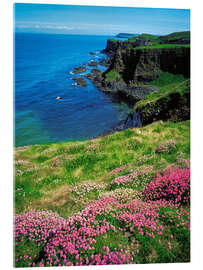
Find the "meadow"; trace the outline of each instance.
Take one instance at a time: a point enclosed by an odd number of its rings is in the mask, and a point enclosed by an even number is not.
[[[27,146],[15,148],[15,182],[14,186],[15,200],[15,224],[14,228],[15,262],[15,267],[38,266],[55,266],[150,263],[189,262],[190,256],[190,120],[176,123],[159,121],[144,127],[129,129],[111,134],[91,140]]]

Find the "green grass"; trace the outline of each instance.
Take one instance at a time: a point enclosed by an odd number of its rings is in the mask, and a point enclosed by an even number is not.
[[[116,78],[120,79],[121,77],[121,75],[116,71],[112,69],[113,70],[111,70],[107,73],[105,73],[105,77],[107,81],[111,81],[116,79]]]
[[[190,44],[157,44],[153,45],[154,44],[147,46],[140,46],[133,48],[136,50],[151,49],[167,49],[182,48],[190,48]]]
[[[151,34],[143,33],[138,36],[133,36],[128,38],[128,40],[120,41],[113,39],[109,39],[110,41],[115,43],[119,42],[126,43],[126,42],[131,43],[136,42],[137,39],[147,39],[151,40],[152,44],[153,45],[145,46],[140,46],[135,48],[136,50],[139,49],[162,49],[166,48],[167,49],[183,47],[189,48],[190,46],[190,44],[170,44],[170,42],[174,42],[182,40],[186,40],[189,41],[190,39],[190,31],[186,31],[182,32],[175,32],[168,35],[160,36],[156,36]],[[165,43],[163,44],[161,44],[161,43],[163,39]],[[130,44],[128,44],[129,49],[130,48]]]
[[[173,41],[182,39],[186,40],[190,40],[190,31],[184,31],[182,32],[175,32],[168,35],[162,36],[159,38],[162,39],[170,41]]]
[[[143,33],[138,36],[128,38],[129,43],[130,42],[134,42],[138,39],[149,39],[153,42],[160,42],[160,41],[159,37],[156,36],[151,34]]]
[[[151,34],[143,33],[140,35],[139,34],[139,39],[145,39],[156,40],[160,38],[156,36]]]
[[[158,78],[153,81],[152,81],[147,84],[151,85],[160,86],[160,87],[175,83],[179,83],[185,80],[184,76],[181,74],[174,74],[162,71],[160,71],[160,74]]]
[[[155,171],[162,169],[169,165],[176,164],[179,154],[182,153],[184,158],[189,158],[190,152],[189,133],[190,121],[180,123],[162,122],[157,122],[142,128],[130,129],[92,140],[71,143],[71,142],[46,145],[34,145],[20,152],[16,147],[15,162],[16,162],[15,169],[16,173],[15,180],[15,210],[16,214],[28,211],[30,209],[47,209],[57,211],[61,214],[66,217],[79,210],[83,207],[83,204],[77,204],[73,195],[70,194],[69,188],[75,185],[89,181],[96,183],[102,183],[106,184],[117,175],[108,176],[108,173],[114,169],[126,165],[125,173],[140,167],[152,165]],[[163,153],[159,154],[155,154],[155,150],[161,143],[171,139],[175,140],[176,144],[176,150],[171,154]],[[90,199],[96,199],[98,194],[90,195]],[[159,95],[164,94],[164,91],[159,93]]]
[[[25,240],[19,243],[17,247],[15,247],[15,256],[17,257],[27,255],[28,257],[27,259],[16,262],[15,263],[15,267],[26,267],[28,264],[30,255],[32,258],[35,255],[37,255],[37,259],[36,257],[37,260],[40,254],[41,249],[42,251],[42,246],[38,246],[38,243],[34,242],[35,241],[30,241],[27,239],[25,239]]]
[[[136,196],[140,194],[146,184],[154,177],[156,173],[164,170],[169,167],[178,166],[183,168],[187,166],[187,162],[190,157],[190,120],[178,123],[158,121],[144,127],[128,129],[91,140],[72,142],[65,142],[54,144],[33,145],[26,148],[15,148],[14,189],[14,211],[16,215],[33,210],[51,210],[66,218],[83,209],[92,201],[99,199],[106,195],[111,196],[114,191],[124,195],[131,192]],[[121,245],[124,250],[133,244],[132,249],[137,263],[145,263],[188,262],[190,251],[190,233],[175,216],[176,209],[159,208],[159,221],[165,228],[163,235],[152,237],[140,235],[137,230],[116,233],[111,231],[96,237],[95,249],[92,253],[102,253],[102,246],[108,246],[112,252]],[[149,84],[160,86],[159,90],[150,94],[146,98],[135,105],[135,110],[154,103],[175,93],[182,95],[189,92],[190,80],[186,80],[182,75],[174,75],[160,70],[160,76]],[[35,255],[40,258],[43,247],[39,246],[25,238],[15,249],[16,257],[26,255],[31,256]],[[130,182],[121,185],[111,184],[112,180],[119,176],[124,176],[136,170],[140,172],[147,171],[148,167],[152,168],[144,176],[140,174]],[[84,197],[71,190],[74,186],[83,186],[87,183],[102,184],[102,188],[84,191]],[[98,215],[98,221],[105,218],[108,222],[116,227],[120,225],[113,215]],[[168,151],[157,153],[156,148],[171,140],[174,146]],[[105,74],[107,80],[111,81],[122,77],[114,69]],[[27,260],[16,262],[17,267],[27,266]],[[172,242],[173,250],[168,249],[168,241]],[[111,173],[114,169],[124,167],[121,171]],[[152,42],[158,42],[158,38],[154,38]],[[188,204],[184,209],[189,210]],[[174,236],[172,240],[169,235]],[[142,33],[142,37],[147,36]]]
[[[67,218],[84,209],[88,204],[105,196],[111,196],[117,192],[122,195],[124,199],[128,200],[128,194],[133,194],[135,197],[140,194],[146,184],[154,177],[156,173],[166,169],[166,167],[177,166],[184,168],[186,164],[178,159],[186,160],[190,159],[190,121],[176,123],[159,121],[145,127],[126,130],[95,139],[79,142],[68,142],[46,145],[36,145],[23,149],[19,147],[15,149],[15,206],[15,215],[32,210],[51,210],[58,213],[61,217]],[[115,232],[111,230],[95,238],[94,250],[88,252],[89,256],[94,253],[103,253],[102,247],[106,246],[112,251],[122,247],[122,249],[134,252],[136,263],[147,263],[188,262],[190,254],[190,233],[177,218],[176,209],[160,207],[158,220],[165,228],[163,235],[155,235],[155,238],[139,235],[137,228],[130,232],[127,226],[124,231]],[[16,267],[27,267],[30,257],[36,256],[35,261],[40,261],[44,247],[26,238],[15,247],[15,257],[29,256],[14,263]],[[132,181],[121,186],[110,184],[114,178],[128,174],[136,170],[140,172],[147,171],[145,175],[138,174]],[[113,216],[120,210],[115,208],[107,214],[95,216],[98,222],[104,219],[112,225],[116,227],[124,226]],[[173,140],[175,147],[169,152],[156,153],[156,148],[169,140]],[[81,196],[70,189],[78,185],[77,190],[83,190],[82,188],[86,183],[99,184],[99,188],[91,190],[86,189]],[[124,166],[121,171],[112,173],[114,169]],[[168,247],[168,240],[173,245],[172,251]],[[184,209],[189,210],[187,204]],[[172,240],[169,235],[174,236]],[[179,222],[179,227],[175,226]]]
[[[107,40],[111,40],[109,41],[113,42],[117,43],[118,41],[118,40],[112,38]]]
[[[162,76],[155,81],[152,82],[153,85],[165,85],[158,90],[150,94],[144,99],[136,103],[133,110],[139,109],[147,104],[154,102],[161,98],[166,97],[173,93],[178,93],[182,95],[186,94],[185,93],[190,91],[190,80],[184,79],[183,78],[181,75],[175,75],[163,74]],[[175,83],[167,84],[167,80],[169,82],[176,81]]]

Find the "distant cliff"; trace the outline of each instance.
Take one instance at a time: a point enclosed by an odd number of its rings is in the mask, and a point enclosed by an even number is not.
[[[138,36],[138,34],[124,33],[120,33],[115,36],[118,38],[127,38],[135,36]]]

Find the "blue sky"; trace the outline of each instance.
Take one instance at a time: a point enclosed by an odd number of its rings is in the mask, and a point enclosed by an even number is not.
[[[148,33],[160,35],[173,32],[190,30],[190,10],[182,9],[169,9],[147,8],[102,7],[88,6],[55,5],[38,4],[14,4],[14,25],[16,32],[29,32],[75,34],[86,34],[109,35],[114,35],[121,32],[134,33]]]

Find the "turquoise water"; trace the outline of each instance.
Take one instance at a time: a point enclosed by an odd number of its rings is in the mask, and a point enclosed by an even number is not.
[[[14,82],[15,134],[15,146],[19,146],[42,143],[49,143],[72,140],[82,140],[96,137],[111,130],[122,120],[126,118],[129,108],[126,103],[117,99],[116,100],[100,91],[89,81],[86,87],[77,86],[71,78],[79,76],[78,74],[72,75],[73,68],[83,65],[87,65],[90,60],[95,60],[106,56],[99,53],[106,45],[107,36],[64,35],[43,34],[15,33]],[[64,99],[56,100],[56,96],[60,96]],[[95,55],[90,55],[91,50],[97,53]],[[105,67],[98,66],[104,71]]]

